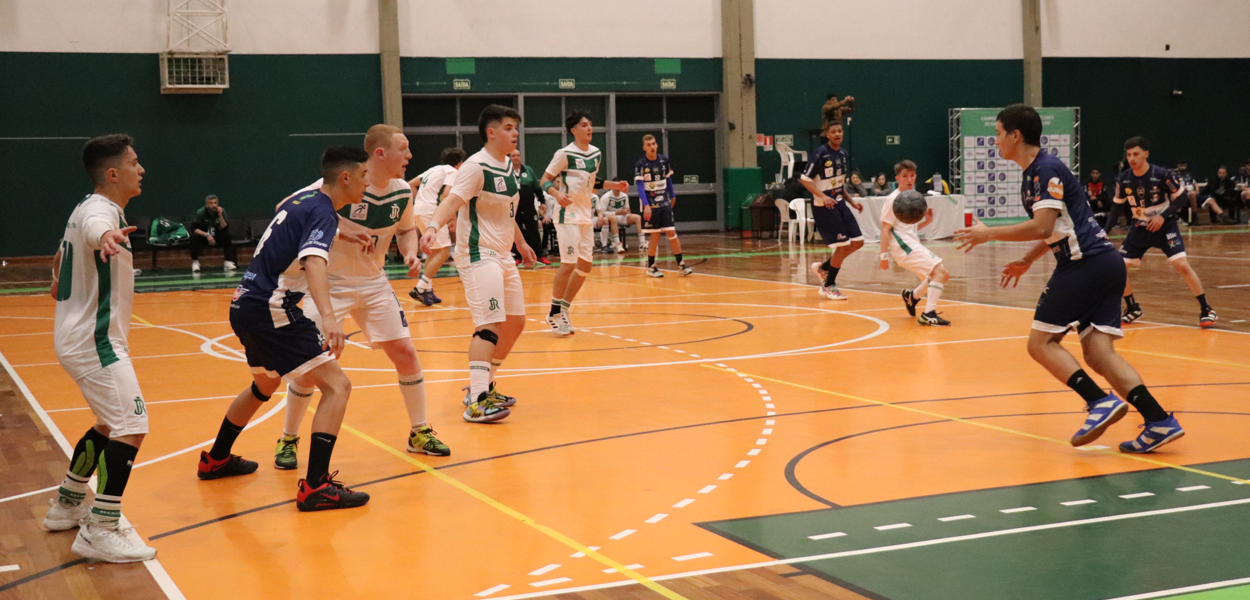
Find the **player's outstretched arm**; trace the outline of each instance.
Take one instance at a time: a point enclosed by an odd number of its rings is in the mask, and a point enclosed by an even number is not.
[[[347,242],[360,245],[366,254],[373,252],[375,239],[372,234],[367,228],[341,216],[337,216],[339,220],[337,232],[337,236]]]
[[[1059,213],[1059,209],[1047,208],[1035,209],[1033,219],[1009,226],[997,227],[987,227],[978,220],[973,227],[956,230],[954,238],[961,243],[958,248],[967,252],[977,246],[992,240],[1017,242],[1026,241],[1045,240],[1051,236]]]
[[[101,236],[99,241],[101,262],[108,262],[108,257],[120,253],[125,243],[127,243],[129,234],[137,230],[136,226],[131,226],[119,229],[113,229],[106,232]]]
[[[425,229],[421,234],[420,244],[421,250],[427,254],[431,254],[433,250],[430,246],[433,242],[439,228],[450,221],[459,209],[466,201],[455,193],[448,193],[444,201],[439,204],[434,214],[427,223]]]
[[[892,233],[893,227],[890,223],[882,222],[880,234],[880,243],[879,268],[884,271],[889,271],[889,243]]]
[[[328,261],[323,257],[315,255],[309,255],[301,259],[306,275],[309,292],[322,318],[321,326],[328,348],[335,358],[341,357],[345,342],[345,337],[340,324],[335,315],[329,292],[328,275]]]

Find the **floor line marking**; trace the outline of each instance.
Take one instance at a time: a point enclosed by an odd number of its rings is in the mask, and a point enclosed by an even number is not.
[[[565,582],[572,581],[572,579],[567,577],[562,577],[553,579],[531,583],[530,585],[534,587],[543,587],[556,584]]]
[[[633,564],[626,567],[635,570],[644,568],[644,565],[638,564]],[[602,572],[607,573],[613,573],[617,572],[615,568],[609,568],[607,569],[603,569]]]
[[[1120,495],[1119,497],[1123,499],[1134,499],[1154,496],[1155,494],[1151,492],[1139,492],[1141,493],[1136,493]]]
[[[681,562],[695,559],[713,556],[713,554],[709,552],[702,552],[674,557],[673,556],[673,560]]]
[[[587,556],[584,552],[578,551],[569,556],[572,558],[579,558]],[[601,548],[597,546],[589,546],[589,550],[597,550]]]
[[[973,420],[965,419],[914,407],[860,397],[779,379],[758,375],[751,375],[756,379],[769,381],[815,392],[849,399],[885,407],[889,407],[950,421],[1066,446],[1071,446],[1069,441],[1049,437]],[[1201,469],[1169,463],[1137,454],[1107,450],[1097,450],[1097,452],[1126,459],[1230,481],[1250,483],[1249,481]],[[704,368],[715,369],[717,368],[703,363]]]
[[[609,539],[615,540],[619,540],[637,532],[633,529],[626,529],[611,536]]]
[[[562,566],[561,564],[553,563],[535,570],[529,573],[529,575],[534,576],[539,576],[545,574]]]
[[[735,465],[735,468],[743,468],[749,465],[750,461],[748,460],[742,460]]]
[[[847,536],[847,534],[843,532],[835,532],[831,533],[808,536],[808,539],[813,540],[819,540],[828,539]]]
[[[658,513],[651,517],[644,522],[652,524],[657,523],[662,520],[669,515],[665,513]]]
[[[747,454],[750,456],[755,456],[759,454],[760,453],[760,449],[759,448],[756,448],[749,450]]]
[[[1098,501],[1091,499],[1084,499],[1080,500],[1061,502],[1060,504],[1064,506],[1076,506],[1096,503]]]
[[[897,523],[893,524],[878,526],[874,527],[875,530],[882,531],[912,527],[910,523]]]
[[[727,480],[733,477],[733,473],[725,473],[718,477],[718,480]]]
[[[540,524],[532,518],[527,516],[431,466],[372,437],[344,423],[342,429],[414,466],[419,468],[438,479],[538,531],[594,559],[607,567],[613,567],[634,581],[671,600],[687,600],[685,597],[670,589],[661,585],[614,560],[597,552],[548,526]],[[556,583],[571,580],[566,577],[559,580],[549,580]],[[547,582],[538,582],[536,583],[551,584]]]
[[[684,499],[680,501],[673,505],[674,508],[683,508],[696,501],[694,499]]]
[[[1109,599],[1110,600],[1148,600],[1192,592],[1216,589],[1235,586],[1250,583],[1250,578],[1237,579],[1196,585],[1185,587],[1140,594]]]
[[[696,492],[702,494],[707,494],[711,492],[718,487],[716,485],[708,485]]]
[[[960,515],[938,518],[939,522],[949,522],[976,518],[975,515],[969,514],[963,514],[965,515]]]
[[[7,572],[16,571],[20,570],[20,565],[16,564],[12,564],[14,565],[0,566],[0,572]]]
[[[1202,485],[1196,485],[1194,486],[1180,487],[1175,489],[1183,492],[1196,491],[1201,490],[1210,489],[1210,486]]]
[[[473,594],[477,597],[486,597],[510,587],[512,587],[508,584],[500,584],[482,591],[475,594]]]
[[[999,512],[1006,514],[1010,514],[1033,511],[1037,510],[1036,507],[1030,506],[1024,506],[1026,507],[1021,507],[1005,509],[1001,509]]]

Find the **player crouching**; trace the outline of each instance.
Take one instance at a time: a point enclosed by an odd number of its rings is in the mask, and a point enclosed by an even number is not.
[[[942,264],[942,259],[920,244],[918,231],[932,223],[934,216],[923,195],[914,190],[916,178],[916,166],[911,160],[903,160],[895,166],[898,188],[885,199],[882,211],[880,269],[889,271],[889,260],[892,255],[895,263],[919,276],[922,282],[913,290],[907,289],[902,291],[902,298],[910,315],[916,317],[916,307],[922,299],[926,301],[925,308],[917,320],[921,325],[934,326],[950,326],[951,322],[939,316],[935,309],[950,275]]]

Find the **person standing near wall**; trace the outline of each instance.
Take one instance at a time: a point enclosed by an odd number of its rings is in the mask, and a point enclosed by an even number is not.
[[[540,225],[537,212],[537,202],[542,199],[542,194],[539,184],[540,180],[530,166],[523,164],[520,150],[514,150],[510,155],[514,174],[518,180],[519,196],[516,218],[517,223],[521,230],[527,244],[535,251],[538,262],[548,266],[551,262],[546,258],[540,237]],[[519,251],[514,244],[513,251],[514,260],[519,263],[521,259]]]
[[[223,249],[224,257],[224,268],[227,274],[236,270],[236,252],[225,216],[224,208],[220,207],[218,196],[209,194],[206,198],[204,207],[197,210],[192,219],[192,229],[190,243],[190,250],[192,261],[192,273],[198,273],[201,267],[198,259],[206,246],[218,246]]]
[[[676,202],[672,180],[673,171],[668,156],[658,154],[658,143],[653,135],[648,134],[643,137],[644,157],[635,162],[635,177],[642,213],[641,234],[649,234],[647,274],[652,277],[663,277],[662,272],[655,266],[660,234],[664,232],[682,274],[688,276],[694,272],[684,261],[680,242],[676,233],[673,212]]]

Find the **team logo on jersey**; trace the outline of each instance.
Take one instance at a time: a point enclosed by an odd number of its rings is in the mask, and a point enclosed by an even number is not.
[[[1048,181],[1047,190],[1052,197],[1056,199],[1063,199],[1064,193],[1063,184],[1059,177],[1053,177]]]
[[[140,397],[136,396],[134,399],[135,406],[134,415],[142,415],[146,412],[144,400]]]
[[[575,161],[576,168],[582,169],[586,168],[586,161],[580,158],[577,158]]]
[[[362,221],[367,219],[368,205],[364,202],[351,205],[349,217],[352,220],[360,220]]]
[[[232,297],[232,302],[237,301],[240,297],[248,292],[248,289],[242,286],[238,286],[235,291]]]
[[[494,178],[494,187],[496,192],[500,193],[504,193],[507,189],[506,182],[501,178]]]
[[[499,310],[499,304],[496,298],[493,297],[489,299],[489,310],[493,312]]]
[[[312,231],[309,235],[308,242],[317,242],[324,237],[324,232],[318,229]]]
[[[392,204],[391,208],[390,217],[392,219],[397,219],[400,214],[400,208],[398,204]]]

